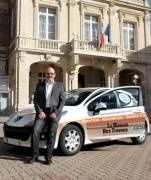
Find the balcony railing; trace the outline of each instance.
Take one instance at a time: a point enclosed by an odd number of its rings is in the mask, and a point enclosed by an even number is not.
[[[67,42],[64,42],[56,40],[46,40],[36,39],[24,37],[17,37],[16,46],[16,48],[22,49],[26,49],[32,51],[50,51],[56,53],[65,53],[66,51],[65,47],[66,43]]]
[[[138,5],[144,6],[144,0],[120,0],[120,1],[133,4]]]
[[[135,59],[133,60],[138,59],[138,52],[133,50],[123,50],[123,57],[131,59]]]
[[[22,50],[32,51],[37,52],[46,52],[61,54],[68,54],[68,53],[72,54],[76,54],[88,56],[101,57],[120,59],[131,61],[143,62],[145,61],[144,57],[144,53],[150,52],[150,48],[147,52],[147,50],[136,51],[132,50],[123,50],[117,45],[105,44],[101,47],[98,47],[97,43],[95,42],[91,42],[73,39],[71,42],[64,42],[56,40],[46,40],[36,39],[24,37],[17,37],[13,42],[14,45],[11,44],[11,50],[12,48],[13,47]],[[0,49],[0,50],[4,50],[2,49]]]
[[[98,47],[96,42],[90,42],[86,41],[76,40],[73,39],[71,42],[71,52],[74,53],[86,55],[101,56],[115,58],[121,58],[121,51],[119,46],[115,45],[105,44],[101,47]]]
[[[123,54],[123,60],[125,59],[126,61],[130,61],[142,63],[146,63],[150,61],[150,52],[146,52],[148,51],[146,49],[142,49],[137,51],[135,50],[123,50],[122,56]]]

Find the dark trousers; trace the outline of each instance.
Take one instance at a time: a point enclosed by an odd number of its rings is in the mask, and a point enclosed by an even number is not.
[[[45,119],[36,119],[33,130],[32,139],[32,155],[37,157],[39,154],[39,144],[40,134],[45,126],[49,126],[46,128],[48,128],[47,139],[47,147],[45,156],[47,160],[51,159],[54,148],[55,141],[56,137],[56,135],[58,124],[58,120],[56,119],[50,119],[49,116],[50,112],[49,109],[45,109],[46,117]]]

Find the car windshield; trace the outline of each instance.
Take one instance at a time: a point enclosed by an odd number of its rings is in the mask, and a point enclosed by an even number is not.
[[[85,89],[81,90],[83,89],[79,90],[75,90],[67,91],[65,94],[66,98],[65,105],[68,106],[75,106],[79,104],[91,94],[95,89],[89,89],[83,90]]]

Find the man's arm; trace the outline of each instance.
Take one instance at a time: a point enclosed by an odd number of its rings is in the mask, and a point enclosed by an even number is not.
[[[61,87],[59,98],[59,104],[56,111],[55,112],[57,116],[61,114],[63,107],[65,103],[65,96],[64,87],[62,83],[61,85],[60,89]]]
[[[34,94],[34,98],[33,102],[34,100],[34,105],[36,112],[36,113],[41,114],[39,113],[44,111],[40,108],[40,107],[38,103],[38,93],[39,85],[38,83]]]

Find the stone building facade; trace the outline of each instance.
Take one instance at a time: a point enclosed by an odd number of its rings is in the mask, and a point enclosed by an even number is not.
[[[6,56],[4,60],[0,58],[0,67],[5,66],[5,71],[0,76],[7,76],[9,83],[9,105],[13,110],[17,110],[32,102],[34,92],[37,82],[43,80],[45,68],[51,65],[55,67],[57,74],[56,80],[63,81],[66,90],[82,87],[92,87],[96,86],[103,87],[103,86],[112,87],[124,85],[141,85],[143,90],[145,106],[149,111],[151,108],[151,85],[150,81],[151,73],[151,7],[150,0],[25,0],[3,0],[0,6],[4,6],[8,7],[6,15],[2,12],[6,17],[0,19],[0,21],[3,25],[3,29],[0,29],[0,46],[6,50]],[[9,19],[8,23],[4,20]],[[1,42],[7,43],[2,45]]]

